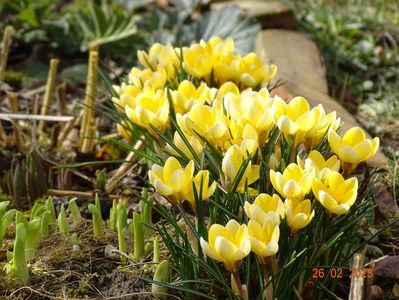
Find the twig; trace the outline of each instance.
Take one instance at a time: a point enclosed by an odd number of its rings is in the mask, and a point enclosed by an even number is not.
[[[0,83],[4,81],[6,68],[7,64],[9,51],[12,40],[13,31],[14,31],[12,26],[7,26],[4,33],[2,44],[2,52],[0,60]]]
[[[56,95],[58,107],[58,111],[59,115],[64,116],[62,115],[67,115],[68,113],[66,102],[66,83],[64,82],[58,86],[56,90]]]
[[[52,99],[54,93],[57,73],[59,61],[58,59],[51,59],[50,62],[50,69],[49,69],[47,81],[45,94],[44,95],[43,104],[41,108],[41,115],[43,116],[47,114],[51,99]],[[45,125],[44,121],[40,121],[38,127],[38,132],[40,135],[43,131]]]
[[[124,177],[129,170],[132,166],[133,162],[137,159],[137,157],[134,152],[130,152],[126,159],[124,163],[120,166],[116,172],[110,180],[106,185],[105,190],[108,194],[112,192],[116,187],[119,180]],[[134,145],[134,149],[138,150],[139,149],[145,144],[142,142],[144,141],[140,140]]]
[[[46,85],[42,85],[34,89],[29,90],[25,92],[21,93],[21,96],[25,98],[29,98],[36,95],[40,94],[44,92],[46,88]]]
[[[396,181],[397,171],[398,163],[395,157],[394,162],[395,164],[393,172],[392,187],[393,195],[393,199],[396,199]]]
[[[92,127],[95,126],[95,114],[94,110],[95,102],[97,78],[98,58],[98,48],[91,48],[89,55],[89,62],[87,80],[86,90],[84,104],[84,113],[80,133],[80,151],[83,153],[91,153],[92,149],[90,141],[87,137],[92,136],[96,129]]]
[[[364,278],[358,275],[353,273],[353,277],[351,281],[349,297],[348,300],[363,300],[363,296]],[[354,273],[356,270],[360,270],[360,268],[362,268],[364,261],[364,255],[362,254],[355,254],[354,259],[353,267]]]
[[[0,113],[0,119],[9,121],[16,120],[28,120],[46,122],[44,121],[51,122],[68,122],[74,119],[72,116],[64,116],[44,115],[24,114],[10,113],[12,114],[4,113]]]
[[[69,190],[62,190],[52,189],[48,189],[47,194],[53,196],[61,196],[59,197],[66,196],[74,196],[78,197],[89,198],[94,197],[95,192],[85,192]]]
[[[21,136],[21,132],[17,122],[13,122],[13,133],[14,143],[17,147],[18,151],[22,151],[23,149],[23,144]],[[10,109],[10,111],[14,113],[18,113],[19,107],[18,99],[18,95],[16,93],[10,92],[8,93],[7,93]]]

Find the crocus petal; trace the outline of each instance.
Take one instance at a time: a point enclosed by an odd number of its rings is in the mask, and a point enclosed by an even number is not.
[[[200,242],[202,250],[206,256],[208,256],[213,259],[217,261],[223,261],[223,260],[217,252],[211,248],[208,242],[206,242],[201,236],[200,241]]]

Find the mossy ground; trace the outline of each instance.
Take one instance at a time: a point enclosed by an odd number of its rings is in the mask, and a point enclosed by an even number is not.
[[[108,244],[115,247],[118,243],[116,233],[106,227],[104,238],[98,240],[93,237],[91,220],[84,220],[71,230],[70,234],[77,233],[79,241],[79,249],[75,249],[69,239],[56,232],[51,234],[41,242],[35,256],[28,262],[30,271],[30,284],[26,286],[19,286],[8,277],[4,270],[0,270],[0,299],[80,299],[84,298],[125,299],[151,299],[150,289],[151,285],[144,282],[141,277],[151,280],[153,275],[152,254],[147,255],[141,262],[136,263],[132,261],[123,266],[117,258],[108,256],[104,253]],[[133,244],[131,238],[127,238],[128,247]],[[0,254],[5,256],[5,250]]]

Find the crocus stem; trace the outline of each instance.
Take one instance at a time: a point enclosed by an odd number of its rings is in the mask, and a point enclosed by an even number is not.
[[[265,299],[273,299],[273,287],[269,279],[270,275],[269,270],[270,262],[268,258],[265,258],[262,263],[264,275],[265,294]]]
[[[241,297],[243,297],[245,300],[245,294],[243,290],[243,289],[239,275],[239,274],[237,271],[232,273],[235,283],[238,289],[238,291]]]

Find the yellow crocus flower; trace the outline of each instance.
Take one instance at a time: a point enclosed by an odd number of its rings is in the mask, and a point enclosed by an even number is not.
[[[193,153],[190,151],[186,144],[183,140],[179,133],[176,131],[174,134],[173,143],[176,147],[182,151],[185,156],[190,159],[194,159]],[[183,133],[190,144],[195,153],[199,156],[200,156],[204,146],[202,142],[197,138],[188,134],[184,133]],[[180,154],[172,147],[168,144],[167,143],[166,148],[169,152],[171,154],[175,156],[180,156]]]
[[[294,235],[298,230],[303,228],[307,226],[313,218],[315,214],[314,210],[311,210],[311,203],[309,199],[303,200],[286,199],[284,203],[286,211],[286,218],[288,225]]]
[[[313,181],[315,174],[315,170],[304,170],[294,163],[292,163],[287,166],[282,174],[273,170],[270,170],[270,179],[274,188],[285,198],[303,199],[306,194],[311,190]]]
[[[177,90],[171,91],[171,96],[174,104],[175,112],[183,114],[188,112],[195,103],[203,104],[206,103],[210,103],[214,97],[216,93],[216,89],[212,89],[207,86],[203,81],[197,89],[191,81],[183,80],[179,85]]]
[[[178,113],[176,115],[176,119],[179,126],[187,133],[193,136],[197,136],[198,133],[203,136],[216,147],[223,145],[225,141],[229,138],[227,123],[227,119],[219,109],[215,107],[211,107],[207,105],[196,103],[192,107],[188,113],[183,115]]]
[[[199,78],[204,78],[208,79],[213,67],[214,59],[211,46],[204,43],[194,44],[189,47],[183,47],[183,67],[186,72],[192,76]]]
[[[313,127],[306,131],[301,133],[304,135],[298,139],[304,142],[305,147],[309,150],[314,148],[318,144],[329,129],[335,130],[339,127],[341,123],[341,119],[336,117],[336,112],[334,111],[328,114],[325,113],[324,107],[320,104],[312,109],[314,113],[315,117],[315,122]]]
[[[307,169],[309,170],[314,169],[316,177],[323,181],[327,174],[332,171],[339,171],[340,167],[340,163],[336,155],[333,155],[326,161],[321,153],[313,149],[308,155],[308,157],[303,161],[298,155],[297,160],[298,165],[303,169]]]
[[[246,153],[242,151],[238,145],[232,145],[226,152],[222,161],[222,168],[223,172],[227,179],[227,185],[229,186],[234,180],[240,168],[244,161],[248,157]],[[253,165],[249,162],[237,187],[238,192],[244,192],[246,181],[248,186],[257,180],[259,177],[260,165]],[[251,189],[248,189],[251,194],[255,191]]]
[[[222,56],[230,54],[234,52],[234,41],[232,38],[228,38],[224,40],[222,38],[218,37],[213,37],[207,42],[207,46],[211,47],[214,57],[215,55],[215,60],[221,57]]]
[[[177,68],[180,66],[180,61],[178,56],[178,52],[174,49],[172,45],[168,44],[167,45],[163,45],[159,43],[154,43],[151,47],[148,53],[141,50],[137,51],[137,55],[138,59],[142,65],[150,69],[155,70],[159,65],[164,67],[170,65],[170,64]]]
[[[236,73],[239,74],[239,82],[245,86],[253,88],[259,85],[267,82],[271,80],[275,75],[277,71],[277,67],[274,65],[263,65],[263,64],[259,56],[254,53],[249,53],[244,57],[239,60],[239,71]]]
[[[313,192],[317,200],[326,208],[328,212],[333,214],[340,215],[344,214],[348,211],[355,201],[357,197],[358,182],[357,178],[353,177],[346,180],[344,178],[340,173],[333,171],[326,175],[324,182],[316,178],[313,184]]]
[[[189,202],[194,209],[195,209],[196,205],[195,202],[194,187],[196,190],[196,194],[197,192],[198,197],[202,196],[202,200],[205,200],[209,198],[214,192],[217,186],[215,181],[214,180],[210,186],[209,183],[209,171],[207,170],[202,170],[198,172],[198,173],[192,180],[191,184],[188,184],[184,192],[185,199]],[[201,188],[201,182],[202,184],[202,191]]]
[[[129,119],[133,121],[136,124],[147,129],[151,133],[156,136],[157,136],[153,130],[150,125],[151,125],[163,132],[169,124],[169,106],[165,94],[163,90],[154,90],[150,88],[146,88],[145,90],[136,97],[134,107],[126,106],[125,108],[125,112]]]
[[[213,74],[214,80],[218,85],[222,85],[227,82],[236,81],[239,76],[238,71],[239,73],[239,65],[240,55],[232,53],[229,53],[222,56],[218,59],[215,62],[213,70]]]
[[[374,155],[377,151],[379,147],[379,138],[377,137],[371,140],[367,138],[364,132],[361,128],[357,127],[353,127],[346,132],[342,138],[333,130],[329,131],[328,140],[333,152],[338,155],[339,158],[343,164],[344,171],[348,173],[354,169],[359,163],[367,160]]]
[[[142,89],[136,86],[124,83],[123,82],[121,86],[114,86],[115,91],[118,93],[119,97],[112,97],[112,100],[115,105],[119,110],[124,111],[126,106],[134,107],[135,103],[135,99],[142,91]]]
[[[135,86],[143,89],[147,87],[154,89],[162,89],[165,87],[166,83],[170,78],[174,76],[174,68],[168,68],[159,66],[156,70],[147,69],[143,70],[137,68],[133,68],[129,74],[129,83]]]
[[[169,157],[166,161],[163,167],[157,164],[154,164],[151,169],[148,173],[150,182],[155,188],[158,193],[163,196],[167,196],[171,201],[179,205],[184,198],[184,192],[187,188],[187,185],[191,184],[194,171],[194,162],[190,161],[187,166],[183,168],[177,159],[173,157]]]
[[[232,273],[237,272],[240,266],[241,261],[251,252],[251,244],[248,229],[245,224],[240,225],[237,221],[231,220],[224,226],[214,223],[210,228],[208,234],[208,243],[201,236],[200,243],[204,254],[214,260],[224,263],[226,269]]]
[[[280,235],[279,225],[270,220],[260,223],[252,219],[248,223],[248,229],[250,237],[251,247],[252,253],[253,251],[262,262],[265,257],[271,256],[277,253],[279,247],[278,243]]]
[[[284,133],[290,135],[294,135],[298,132],[306,132],[313,128],[315,124],[316,120],[316,116],[314,111],[310,110],[309,104],[305,98],[301,97],[296,97],[291,100],[288,104],[282,99],[276,96],[275,95],[273,103],[274,112],[275,112],[276,123],[279,129]]]
[[[249,218],[256,221],[261,224],[263,224],[267,221],[270,221],[278,225],[280,224],[280,219],[283,219],[285,215],[285,208],[283,203],[279,196],[275,194],[272,196],[262,193],[257,196],[252,204],[245,202],[244,207],[246,213]]]
[[[262,146],[266,141],[270,131],[274,125],[274,122],[272,106],[272,101],[266,88],[262,88],[259,92],[249,91],[245,91],[239,95],[235,95],[231,93],[227,94],[224,98],[224,106],[228,115],[242,126],[249,124],[255,129],[259,137],[259,142]]]

